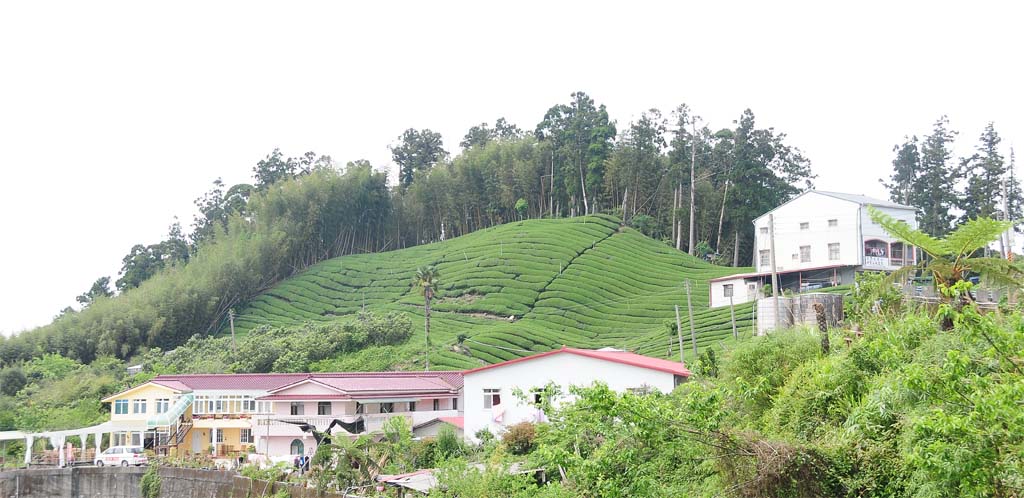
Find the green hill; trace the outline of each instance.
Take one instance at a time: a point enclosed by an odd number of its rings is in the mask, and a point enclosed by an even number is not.
[[[531,220],[501,225],[442,242],[389,252],[347,256],[322,262],[264,292],[241,308],[235,321],[237,334],[261,325],[290,327],[307,321],[320,322],[335,320],[363,309],[371,311],[397,311],[411,315],[416,331],[423,330],[423,298],[410,286],[417,267],[433,264],[441,273],[431,315],[432,364],[440,368],[465,368],[510,359],[566,345],[585,348],[618,347],[656,356],[667,356],[670,342],[678,355],[675,333],[664,325],[675,320],[674,305],[680,305],[684,326],[688,330],[684,281],[690,279],[698,346],[714,346],[733,338],[728,308],[708,310],[708,279],[749,270],[714,266],[622,226],[613,217],[599,215],[569,219]],[[393,360],[397,366],[421,357],[424,335],[418,331]],[[749,335],[752,304],[736,306],[737,326]],[[692,361],[688,333],[684,346],[688,361]],[[466,338],[461,348],[456,347],[460,334]]]

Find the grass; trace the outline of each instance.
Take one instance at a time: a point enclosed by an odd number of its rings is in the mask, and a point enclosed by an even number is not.
[[[365,309],[373,312],[398,311],[411,316],[416,332],[408,344],[386,353],[393,356],[392,368],[422,367],[423,335],[423,298],[410,286],[417,267],[432,264],[440,271],[439,287],[432,305],[430,365],[440,369],[461,369],[510,359],[566,345],[584,348],[616,347],[654,356],[678,358],[678,340],[675,328],[675,305],[681,308],[685,360],[693,362],[684,282],[690,281],[697,347],[727,347],[733,339],[729,308],[709,309],[708,279],[747,271],[751,269],[718,267],[671,248],[620,224],[616,218],[599,215],[568,219],[530,220],[497,226],[450,240],[391,252],[348,256],[325,261],[279,284],[246,304],[235,319],[236,333],[243,334],[259,325],[292,326],[308,321],[332,321]],[[737,329],[741,336],[752,334],[752,302],[735,307]],[[462,345],[456,343],[460,334],[468,338]],[[338,360],[350,367],[352,358]]]

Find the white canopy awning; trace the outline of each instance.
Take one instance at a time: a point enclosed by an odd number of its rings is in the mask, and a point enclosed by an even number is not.
[[[109,421],[93,426],[74,429],[33,432],[17,431],[0,431],[0,441],[5,440],[23,440],[27,437],[31,436],[35,438],[52,438],[72,436],[78,436],[84,434],[90,434],[120,432],[133,432],[144,431],[147,429],[145,423],[136,421],[130,422],[113,422]]]
[[[0,441],[15,440],[23,440],[28,434],[21,431],[0,431]]]

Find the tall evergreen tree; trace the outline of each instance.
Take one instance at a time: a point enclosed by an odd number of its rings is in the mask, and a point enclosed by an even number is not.
[[[103,297],[109,298],[115,294],[109,289],[110,281],[110,277],[105,276],[97,279],[92,285],[89,290],[76,297],[76,299],[84,308],[87,307],[98,298]]]
[[[630,123],[613,155],[606,173],[605,190],[609,195],[609,203],[617,205],[622,202],[627,189],[629,193],[623,216],[628,219],[638,214],[654,215],[658,207],[656,196],[662,184],[664,173],[664,164],[662,152],[667,145],[664,136],[666,132],[666,123],[658,109],[651,109],[641,115],[636,122]]]
[[[963,212],[960,222],[979,217],[993,217],[1002,211],[1003,184],[1006,179],[1007,170],[1003,156],[999,153],[999,146],[1001,139],[994,129],[994,125],[990,121],[981,135],[975,154],[962,161],[962,174],[966,176],[967,182],[964,194],[959,199],[958,206]]]
[[[949,212],[958,204],[955,186],[958,176],[958,168],[951,164],[952,152],[951,147],[958,132],[948,129],[949,122],[945,114],[935,122],[933,132],[925,138],[921,146],[921,166],[913,191],[912,205],[919,209],[919,226],[923,232],[936,237],[941,237],[950,232],[955,216]]]
[[[604,167],[612,148],[612,141],[616,135],[615,123],[611,121],[604,105],[596,106],[593,99],[583,92],[571,93],[572,101],[568,104],[562,104],[551,107],[537,126],[535,133],[538,139],[552,142],[556,168],[562,169],[565,191],[572,207],[581,207],[580,214],[587,214],[597,210],[591,201],[602,197],[600,190],[604,182]]]
[[[1016,175],[1015,169],[1015,153],[1012,147],[1010,149],[1010,158],[1008,168],[1007,195],[1006,202],[1009,215],[1009,219],[1015,222],[1013,227],[1015,232],[1021,233],[1021,222],[1024,221],[1024,191],[1022,191],[1020,182]]]
[[[884,179],[879,181],[889,190],[891,201],[910,206],[915,199],[914,190],[921,165],[921,159],[917,136],[905,138],[904,144],[894,146],[893,151],[897,154],[893,162],[893,172],[890,178],[890,183],[886,183]]]
[[[464,150],[474,147],[484,146],[495,138],[495,130],[493,130],[489,127],[488,123],[484,122],[470,128],[459,145]]]
[[[773,129],[756,129],[753,112],[749,108],[742,114],[734,134],[733,161],[732,177],[734,186],[730,193],[729,210],[741,228],[740,237],[741,253],[749,255],[753,237],[751,222],[754,218],[763,214],[792,198],[804,188],[811,188],[814,176],[810,169],[810,163],[799,150],[784,144],[785,134],[775,133]]]
[[[399,175],[400,185],[404,188],[408,187],[413,181],[416,172],[428,170],[437,163],[448,157],[448,152],[444,149],[441,135],[428,129],[418,130],[409,128],[399,137],[400,143],[389,147],[392,152],[393,161],[400,167]]]

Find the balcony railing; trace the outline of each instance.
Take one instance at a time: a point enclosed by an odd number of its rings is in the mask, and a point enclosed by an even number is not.
[[[289,422],[303,423],[312,425],[320,431],[325,430],[333,420],[338,419],[345,421],[351,421],[361,416],[365,422],[367,432],[373,432],[381,430],[386,421],[395,417],[404,417],[410,426],[425,422],[440,417],[450,417],[459,415],[457,410],[439,410],[431,411],[405,412],[381,414],[342,414],[317,416],[273,414],[269,415],[256,415],[252,416],[253,434],[258,437],[265,436],[297,436],[302,434],[301,429],[295,424]],[[340,429],[336,428],[334,433],[339,433]]]

